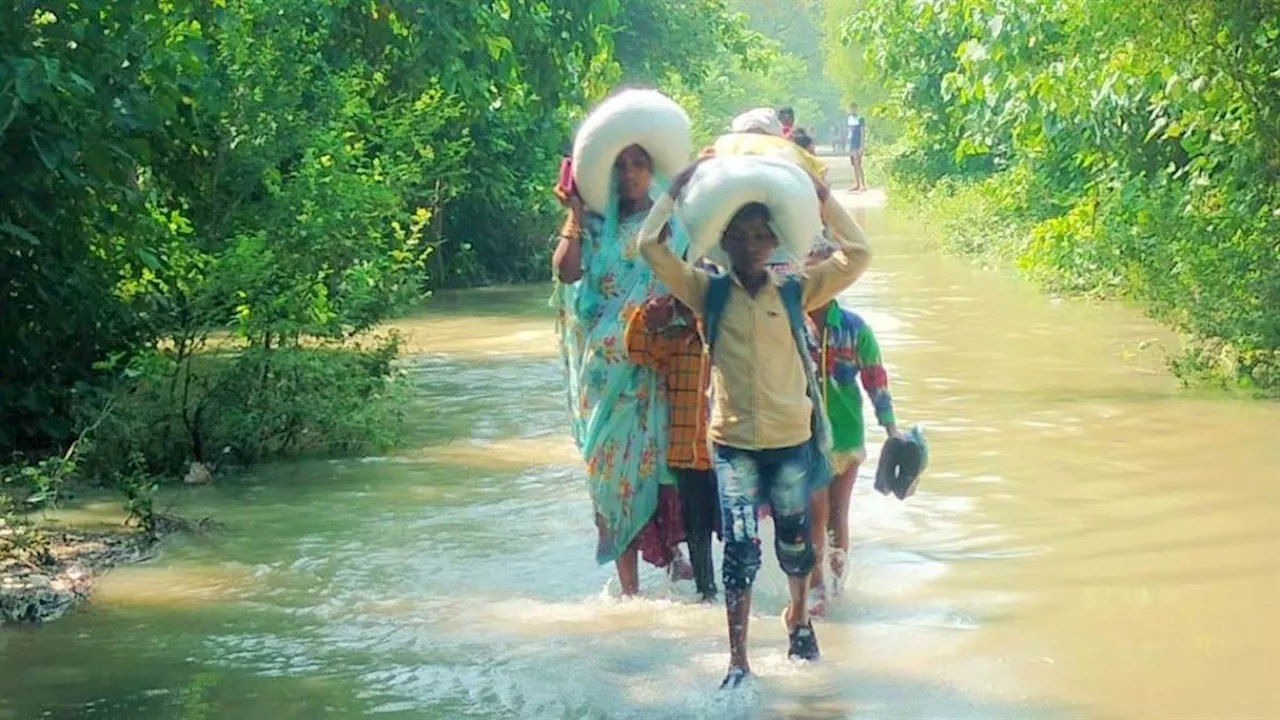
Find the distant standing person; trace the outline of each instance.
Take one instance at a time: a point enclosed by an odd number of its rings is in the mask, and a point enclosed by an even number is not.
[[[863,159],[866,136],[866,119],[859,114],[858,104],[850,103],[850,111],[847,120],[849,154],[853,170],[854,179],[852,190],[857,191],[865,191],[867,187],[863,167]]]

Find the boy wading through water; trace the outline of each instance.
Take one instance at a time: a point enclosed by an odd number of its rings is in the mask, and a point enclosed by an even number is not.
[[[865,426],[863,414],[863,397],[857,386],[858,378],[873,405],[878,422],[890,437],[903,437],[897,427],[892,399],[888,387],[888,377],[882,362],[880,347],[870,327],[860,315],[844,309],[835,300],[808,315],[816,331],[810,339],[832,435],[831,485],[814,493],[811,504],[811,536],[815,545],[815,568],[810,579],[810,614],[821,617],[826,607],[825,560],[828,529],[832,534],[834,547],[830,553],[833,595],[840,595],[846,576],[848,552],[850,547],[849,530],[850,501],[859,466],[865,459]],[[808,259],[810,266],[822,262],[834,251],[830,246],[813,249]]]
[[[723,570],[730,648],[730,667],[721,688],[736,688],[750,673],[747,650],[752,585],[762,562],[756,512],[759,504],[766,501],[773,506],[778,561],[788,580],[790,603],[783,616],[789,633],[789,658],[816,661],[820,652],[806,606],[807,582],[815,560],[808,519],[811,423],[814,406],[808,395],[807,358],[797,346],[797,319],[803,326],[803,313],[821,308],[859,277],[869,264],[870,254],[863,233],[817,178],[812,179],[840,249],[827,260],[809,268],[801,277],[785,281],[766,269],[767,261],[780,244],[771,227],[768,206],[753,202],[738,209],[719,242],[731,261],[728,279],[684,262],[665,246],[665,228],[675,201],[692,176],[697,164],[678,176],[669,190],[655,205],[640,235],[640,251],[662,283],[708,325],[714,407],[708,431],[719,489],[724,556]],[[712,289],[728,293],[717,300],[721,309],[710,307]],[[715,321],[708,317],[708,309],[719,314]]]

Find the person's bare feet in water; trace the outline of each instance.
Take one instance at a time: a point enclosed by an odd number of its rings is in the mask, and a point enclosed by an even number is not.
[[[820,585],[816,587],[811,587],[807,598],[808,606],[808,613],[811,618],[821,620],[825,619],[827,604],[827,598],[826,591],[824,586]]]
[[[832,594],[838,598],[842,593],[847,579],[847,563],[848,555],[846,550],[836,547],[831,552]]]
[[[741,686],[745,681],[751,677],[751,672],[749,668],[743,668],[735,666],[731,666],[720,687],[721,690],[734,690]]]
[[[692,565],[682,552],[678,551],[676,556],[667,568],[669,577],[674,582],[688,581],[694,579],[694,574]]]

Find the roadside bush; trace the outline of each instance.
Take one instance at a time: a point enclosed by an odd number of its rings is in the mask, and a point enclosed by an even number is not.
[[[1056,290],[1138,299],[1157,317],[1192,337],[1191,351],[1172,366],[1186,381],[1216,380],[1271,395],[1280,395],[1276,356],[1280,349],[1280,79],[1274,62],[1280,51],[1280,3],[1275,0],[1188,0],[1173,8],[1148,0],[870,0],[846,19],[851,34],[867,48],[867,64],[892,91],[887,112],[905,123],[907,150],[894,164],[895,175],[905,184],[962,194],[995,215],[997,231],[956,238],[952,243],[964,251],[1014,259],[1020,268]]]

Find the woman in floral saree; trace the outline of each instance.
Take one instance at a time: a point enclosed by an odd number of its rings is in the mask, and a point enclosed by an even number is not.
[[[663,293],[647,264],[638,255],[634,241],[652,203],[653,163],[649,153],[636,144],[625,148],[616,159],[608,211],[602,216],[586,211],[577,192],[557,190],[558,197],[569,212],[553,257],[556,280],[557,327],[566,370],[574,440],[585,461],[598,532],[597,562],[615,562],[623,596],[639,592],[637,554],[658,567],[684,563],[675,546],[684,539],[678,494],[665,462],[668,404],[657,373],[631,363],[623,339],[627,321],[634,310],[656,294]],[[679,232],[672,242],[686,242]]]

